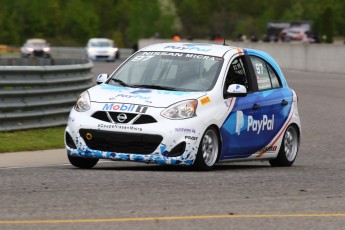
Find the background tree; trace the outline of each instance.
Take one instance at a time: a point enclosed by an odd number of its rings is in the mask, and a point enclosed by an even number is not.
[[[28,1],[12,0],[0,0],[0,44],[14,45],[19,46],[28,38],[39,37],[45,38],[54,45],[79,46],[84,46],[87,40],[92,37],[102,37],[113,38],[120,47],[130,47],[141,38],[148,38],[158,35],[163,38],[169,38],[178,31],[183,37],[190,37],[202,39],[207,39],[216,34],[229,39],[235,39],[239,34],[254,35],[260,38],[266,33],[267,22],[274,21],[310,21],[314,31],[321,35],[327,34],[328,42],[332,42],[333,38],[339,36],[345,36],[345,0],[286,0],[282,1],[270,0],[158,0],[67,0],[32,0]]]

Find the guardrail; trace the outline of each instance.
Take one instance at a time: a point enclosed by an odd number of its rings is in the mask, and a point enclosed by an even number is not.
[[[51,53],[52,51],[52,57],[60,57],[79,58],[85,58],[85,49],[81,47],[52,47]],[[133,49],[127,48],[121,48],[119,49],[120,57],[121,59],[125,59],[129,57],[133,52]]]
[[[66,124],[70,110],[81,92],[94,85],[91,69],[94,65],[86,59],[30,59],[6,58],[0,60],[0,131],[8,131],[57,126]]]

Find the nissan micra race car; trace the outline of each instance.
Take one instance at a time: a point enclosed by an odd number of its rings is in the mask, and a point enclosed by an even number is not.
[[[133,161],[159,164],[192,166],[201,170],[211,170],[217,162],[248,160],[268,160],[272,166],[291,166],[294,162],[299,149],[301,130],[296,93],[289,88],[281,70],[273,58],[264,52],[222,45],[179,43],[165,43],[148,46],[138,51],[129,58],[111,74],[100,74],[97,80],[98,84],[81,94],[70,114],[65,134],[65,143],[70,163],[78,168],[92,168],[101,159]]]

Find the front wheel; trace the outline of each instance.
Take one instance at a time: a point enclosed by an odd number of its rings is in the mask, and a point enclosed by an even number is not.
[[[211,127],[205,131],[205,132],[200,143],[198,151],[195,162],[194,163],[194,167],[199,170],[203,170],[205,171],[213,169],[214,166],[217,161],[219,153],[219,137],[217,132],[215,128]]]
[[[89,169],[95,166],[99,160],[100,159],[94,158],[89,158],[75,157],[68,155],[68,158],[71,164],[76,167],[84,169]]]
[[[299,138],[297,129],[295,126],[291,125],[292,126],[289,126],[285,132],[283,139],[277,158],[273,159],[269,161],[271,165],[272,166],[276,167],[283,166],[291,166],[294,162],[297,156],[299,144]]]

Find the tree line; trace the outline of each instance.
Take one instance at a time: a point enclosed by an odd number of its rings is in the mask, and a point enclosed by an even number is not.
[[[330,43],[335,35],[345,37],[345,1],[341,0],[286,0],[282,1],[268,0],[138,0],[0,0],[0,44],[15,45],[20,45],[28,38],[38,37],[45,38],[54,45],[69,46],[83,46],[90,37],[105,37],[114,39],[117,44],[122,47],[130,47],[141,38],[157,37],[170,39],[173,34],[178,33],[183,37],[203,39],[210,38],[213,34],[218,34],[228,39],[233,39],[239,34],[255,35],[259,38],[265,34],[267,22],[274,21],[290,21],[307,20],[311,22],[313,31],[321,35],[326,35]]]

